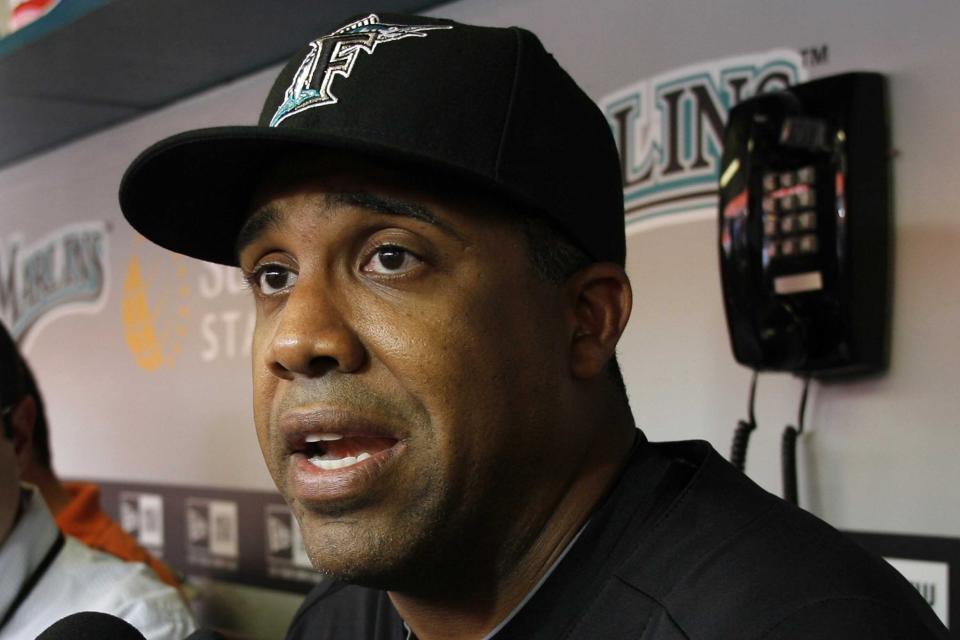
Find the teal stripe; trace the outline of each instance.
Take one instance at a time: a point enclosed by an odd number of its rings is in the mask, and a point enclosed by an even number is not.
[[[61,305],[82,302],[94,302],[99,298],[103,288],[103,282],[84,282],[59,291],[47,298],[43,299],[27,309],[25,313],[19,317],[11,328],[11,332],[17,339],[29,327],[43,315]]]

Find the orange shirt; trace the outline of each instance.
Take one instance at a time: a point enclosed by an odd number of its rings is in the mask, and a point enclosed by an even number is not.
[[[179,582],[169,567],[153,556],[139,544],[100,508],[100,488],[93,484],[68,482],[63,484],[72,499],[69,504],[55,516],[56,523],[64,533],[80,540],[89,546],[98,549],[127,561],[142,562],[151,568],[163,582],[179,589]]]

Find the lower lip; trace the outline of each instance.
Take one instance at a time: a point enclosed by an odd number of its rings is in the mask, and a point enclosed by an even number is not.
[[[289,456],[289,480],[293,497],[300,502],[308,504],[318,504],[345,500],[359,497],[371,490],[394,465],[403,448],[401,440],[388,449],[377,452],[365,460],[349,466],[336,469],[322,469],[312,464],[303,453],[295,453]]]

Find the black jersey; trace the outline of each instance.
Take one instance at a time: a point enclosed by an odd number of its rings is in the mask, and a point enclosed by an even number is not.
[[[766,492],[734,468],[704,441],[639,444],[613,490],[595,511],[583,533],[560,564],[527,603],[495,636],[496,640],[701,640],[786,640],[801,639],[834,640],[948,640],[949,634],[920,596],[893,568],[820,520]],[[311,591],[293,620],[287,638],[291,640],[405,640],[407,631],[385,592],[339,583],[325,583]]]

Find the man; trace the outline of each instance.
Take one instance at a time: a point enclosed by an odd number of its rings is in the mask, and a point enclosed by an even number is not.
[[[370,13],[309,44],[280,72],[257,125],[188,132],[156,144],[134,161],[121,183],[121,208],[136,229],[159,244],[193,257],[240,266],[251,285],[257,308],[253,361],[255,423],[266,464],[298,519],[314,566],[332,579],[309,595],[287,633],[289,638],[524,638],[946,638],[946,632],[906,581],[824,524],[759,489],[702,442],[652,444],[635,428],[613,353],[633,303],[623,264],[625,247],[619,161],[605,118],[528,31],[474,27],[430,18]]]
[[[176,590],[160,582],[146,566],[140,563],[126,563],[90,548],[60,533],[38,490],[21,482],[21,461],[25,442],[16,425],[23,422],[23,413],[31,411],[32,399],[22,385],[24,379],[16,371],[22,361],[7,330],[0,324],[0,408],[4,430],[0,439],[0,597],[0,640],[32,638],[63,617],[82,611],[98,611],[122,618],[137,628],[147,638],[180,640],[194,629],[194,622]]]
[[[17,362],[4,364],[11,367],[15,386],[24,390],[21,409],[15,416],[12,425],[22,444],[19,458],[22,480],[36,487],[54,516],[57,526],[66,534],[95,549],[103,551],[126,561],[141,562],[150,567],[164,583],[179,588],[180,584],[172,570],[142,547],[101,509],[99,487],[92,483],[62,482],[53,469],[49,441],[49,433],[44,402],[30,367],[18,353]]]

